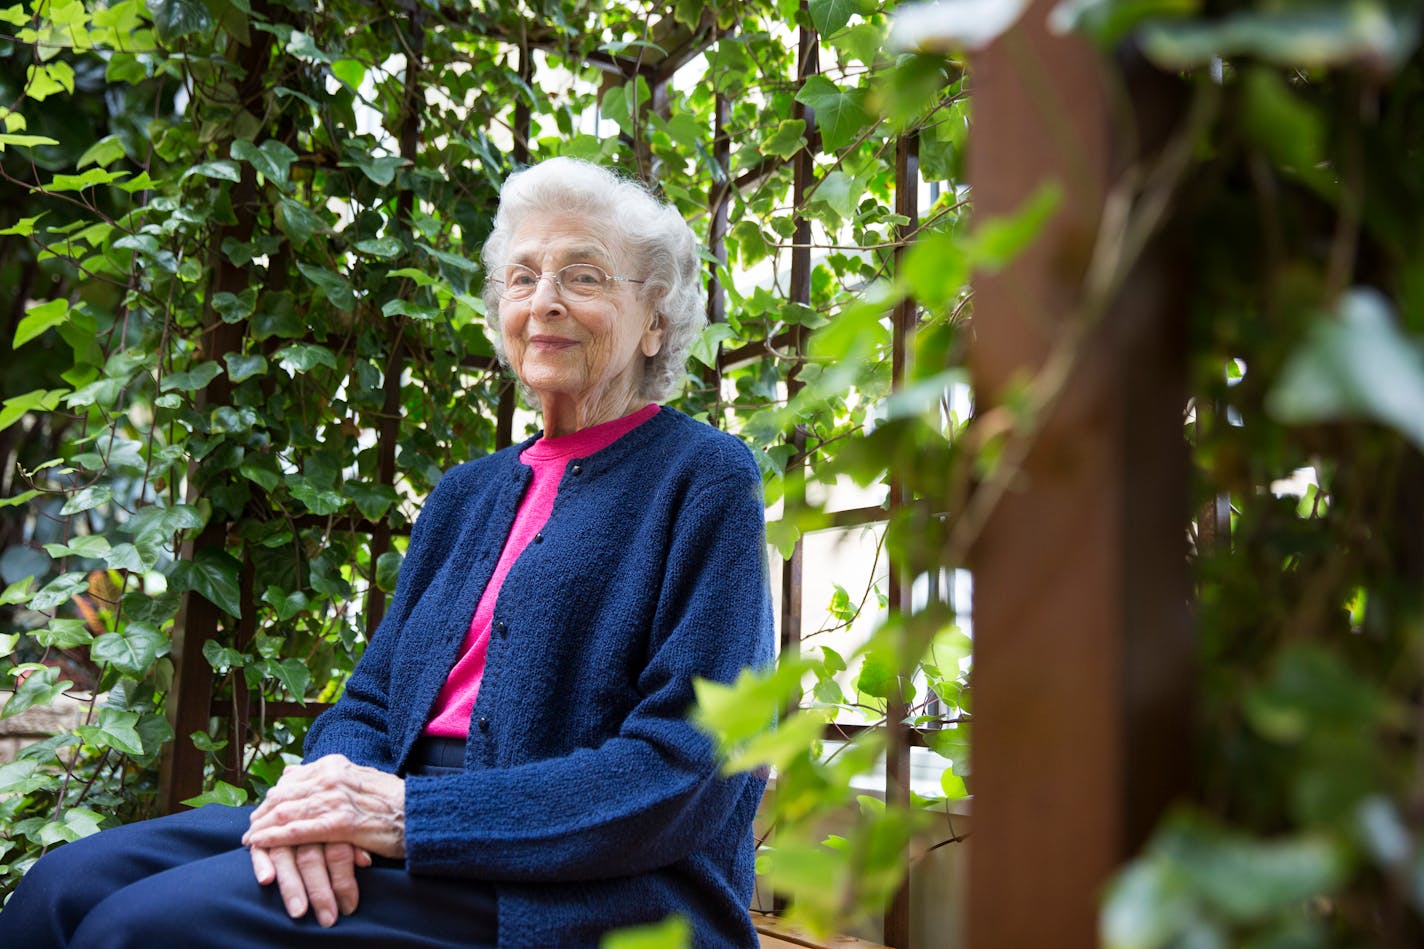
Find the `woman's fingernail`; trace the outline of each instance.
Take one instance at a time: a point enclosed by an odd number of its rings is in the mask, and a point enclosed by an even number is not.
[[[328,928],[335,924],[336,918],[335,914],[328,911],[320,911],[317,916],[318,922],[323,928]]]

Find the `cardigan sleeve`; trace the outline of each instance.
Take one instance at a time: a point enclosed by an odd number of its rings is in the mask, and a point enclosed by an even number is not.
[[[431,524],[440,524],[449,517],[441,509],[449,506],[448,474],[439,481],[418,515],[398,576],[397,587],[384,618],[370,638],[338,701],[314,721],[304,741],[304,763],[332,754],[342,754],[355,763],[390,771],[396,768],[395,753],[390,740],[389,694],[391,670],[400,630],[411,607],[432,576],[440,552],[434,551]]]
[[[616,735],[597,747],[579,749],[568,755],[500,769],[472,770],[449,776],[407,778],[406,790],[407,867],[413,872],[477,877],[493,881],[564,881],[636,874],[670,864],[697,851],[727,825],[754,776],[721,776],[713,742],[689,721],[693,676],[731,682],[743,667],[770,662],[773,632],[767,575],[761,481],[749,457],[735,471],[689,496],[674,519],[667,563],[652,566],[663,574],[646,664],[636,681],[641,698]]]

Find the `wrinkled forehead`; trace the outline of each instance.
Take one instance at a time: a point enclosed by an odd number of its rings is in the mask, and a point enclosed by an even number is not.
[[[595,223],[578,216],[546,215],[531,216],[516,229],[510,244],[506,262],[525,265],[537,270],[555,270],[573,263],[590,263],[606,268],[615,268],[624,262],[625,256],[606,228],[600,229]]]

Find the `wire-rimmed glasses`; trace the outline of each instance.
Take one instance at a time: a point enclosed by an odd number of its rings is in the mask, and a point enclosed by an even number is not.
[[[594,264],[576,263],[565,266],[556,272],[540,272],[519,264],[509,264],[495,271],[489,279],[499,287],[499,296],[506,300],[517,302],[526,300],[533,296],[541,278],[548,277],[552,279],[557,290],[565,298],[578,301],[587,301],[600,297],[614,282],[642,283],[646,281],[610,274]]]

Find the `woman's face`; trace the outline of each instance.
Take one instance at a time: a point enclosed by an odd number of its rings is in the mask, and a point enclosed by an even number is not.
[[[652,306],[640,298],[637,285],[618,280],[609,284],[602,295],[586,301],[567,299],[551,278],[541,278],[531,298],[520,301],[499,300],[499,313],[505,349],[511,367],[526,386],[547,403],[550,398],[568,397],[579,403],[619,398],[636,390],[644,356],[655,355],[661,343],[661,327],[656,325]],[[592,263],[612,275],[643,279],[642,273],[629,273],[627,256],[606,237],[607,229],[581,217],[533,216],[515,231],[506,263],[523,265],[540,274],[552,274],[573,263]]]

